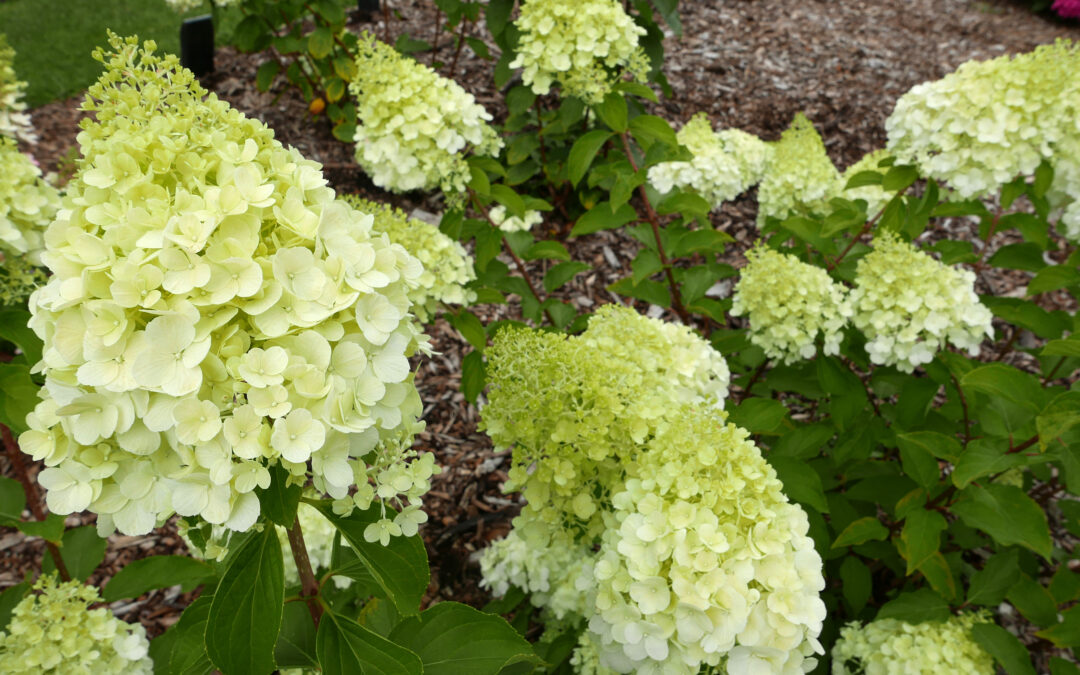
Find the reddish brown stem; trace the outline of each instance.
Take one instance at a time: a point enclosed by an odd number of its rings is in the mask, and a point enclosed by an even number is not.
[[[963,447],[965,450],[971,438],[970,429],[970,420],[968,407],[966,399],[959,382],[955,375],[950,374],[951,378],[958,393],[963,413],[964,430]]]
[[[6,425],[0,424],[0,432],[11,466],[23,488],[27,504],[35,520],[43,521],[47,518],[39,493],[35,484],[30,478],[19,447],[11,431]],[[46,541],[46,547],[53,560],[60,578],[64,581],[70,581],[71,577],[68,571],[58,548],[54,543]]]
[[[670,262],[664,250],[660,233],[659,219],[648,197],[644,184],[638,186],[638,191],[645,207],[647,218],[653,232],[657,248],[657,252],[664,270],[672,296],[672,307],[683,323],[692,326],[689,314],[683,304],[678,284],[675,280]],[[624,151],[635,174],[639,169],[631,149],[627,132],[621,132],[620,136]]]
[[[298,517],[287,531],[289,543],[301,582],[301,596],[307,605],[314,623],[317,629],[324,609],[319,599],[319,584],[315,576],[309,559]]]
[[[449,77],[450,79],[454,79],[459,59],[465,40],[465,33],[468,21],[465,17],[461,17],[461,28],[451,65]]]
[[[442,15],[441,8],[436,5],[436,13],[434,25],[434,35],[432,45],[431,56],[429,61],[429,65],[434,68],[434,64],[439,46],[439,39],[441,32],[441,27]]]

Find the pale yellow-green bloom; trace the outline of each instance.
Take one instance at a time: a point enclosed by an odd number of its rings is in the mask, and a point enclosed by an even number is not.
[[[555,83],[559,85],[563,95],[577,97],[590,104],[599,103],[626,74],[643,83],[649,67],[648,58],[639,45],[639,38],[647,32],[636,24],[617,0],[527,0],[521,7],[520,15],[514,24],[521,32],[516,57],[510,64],[510,68],[523,68],[522,81],[537,94],[547,94]]]
[[[819,334],[823,340],[823,354],[830,355],[838,354],[843,328],[852,314],[845,287],[832,280],[824,269],[803,262],[794,256],[760,246],[746,252],[748,263],[742,270],[734,293],[731,315],[746,316],[749,322],[749,337],[752,343],[762,348],[768,357],[788,363],[813,357],[817,350],[816,341]]]
[[[414,218],[407,217],[405,213],[388,205],[349,196],[347,200],[359,211],[372,214],[374,218],[373,231],[385,233],[392,243],[402,246],[423,265],[423,271],[418,280],[418,285],[408,291],[412,306],[412,312],[421,323],[427,323],[435,317],[439,310],[439,304],[450,305],[467,305],[476,300],[476,293],[465,286],[476,278],[472,258],[460,244],[441,232],[438,227]]]
[[[40,577],[29,594],[14,607],[9,625],[0,634],[0,673],[50,673],[58,675],[98,675],[104,673],[120,673],[136,675],[153,673],[153,663],[149,657],[149,644],[142,626],[121,621],[106,608],[89,609],[89,605],[102,602],[95,588],[76,581],[58,583],[54,574]]]
[[[356,77],[348,87],[357,100],[356,158],[375,184],[395,192],[438,188],[452,197],[463,192],[470,175],[465,155],[496,156],[502,146],[502,140],[488,123],[492,117],[463,87],[363,32],[357,48]]]
[[[866,350],[872,362],[882,365],[893,365],[906,372],[931,361],[938,350],[949,343],[975,357],[984,338],[992,336],[992,314],[979,300],[974,290],[975,274],[970,271],[947,266],[891,233],[878,234],[873,243],[874,250],[858,261],[854,288],[850,294],[853,325],[867,337]]]
[[[893,619],[882,619],[862,625],[855,621],[843,627],[831,653],[833,675],[855,675],[863,673],[878,675],[936,675],[944,673],[961,673],[973,675],[991,675],[996,672],[995,660],[974,639],[971,633],[972,626],[992,621],[987,612],[967,612],[950,618],[946,621],[913,624]]]
[[[665,162],[650,168],[648,174],[649,181],[658,191],[665,194],[676,188],[693,191],[701,196],[717,209],[725,202],[733,199],[760,181],[763,176],[773,147],[752,135],[737,129],[726,129],[715,133],[706,113],[697,113],[677,134],[678,141],[692,153],[693,159],[689,161]]]
[[[800,112],[795,117],[790,126],[772,146],[773,151],[758,189],[759,212],[757,221],[760,228],[770,216],[782,220],[794,215],[806,215],[820,210],[843,186],[839,173],[826,153],[823,141],[809,120]]]
[[[408,359],[425,345],[409,315],[409,295],[423,271],[420,262],[372,228],[373,218],[336,199],[317,166],[274,140],[272,131],[204,91],[173,57],[153,56],[153,44],[112,36],[103,77],[89,90],[86,107],[98,115],[83,122],[79,140],[83,155],[60,210],[46,232],[43,259],[54,275],[31,299],[32,327],[43,340],[45,385],[21,446],[46,465],[39,478],[54,513],[95,512],[101,532],[145,533],[175,513],[208,524],[213,554],[222,553],[230,532],[249,530],[261,514],[256,490],[270,487],[272,467],[284,467],[289,482],[310,484],[320,494],[333,498],[340,513],[378,503],[405,510],[428,490],[426,481],[392,482],[382,472],[399,463],[409,475],[431,476],[431,461],[415,461],[411,445],[421,407]]]
[[[35,268],[41,265],[45,228],[55,215],[60,205],[59,192],[43,178],[39,169],[29,156],[20,152],[14,139],[0,136],[0,262],[0,304],[8,305],[20,303],[27,298],[34,288],[44,282],[44,275]]]
[[[31,123],[30,115],[26,111],[26,105],[23,99],[27,82],[18,80],[14,68],[15,51],[8,43],[5,35],[0,34],[0,136],[32,143],[36,142],[37,138]],[[0,176],[4,175],[5,170],[0,172]]]

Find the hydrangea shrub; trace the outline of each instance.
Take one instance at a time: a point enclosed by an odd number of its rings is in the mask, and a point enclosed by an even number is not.
[[[856,623],[845,626],[831,653],[833,675],[854,675],[858,673],[880,673],[884,675],[930,675],[947,672],[991,675],[996,672],[993,657],[973,639],[972,629],[975,625],[988,623],[989,617],[983,612],[968,612],[940,622],[933,621],[914,624],[894,619],[880,619],[864,626]]]
[[[0,137],[12,138],[30,143],[36,142],[36,135],[33,129],[30,116],[26,111],[26,105],[23,100],[27,83],[18,79],[14,67],[15,50],[11,47],[4,35],[0,32]]]

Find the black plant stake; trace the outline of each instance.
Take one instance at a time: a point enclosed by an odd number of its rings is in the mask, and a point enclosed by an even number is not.
[[[181,53],[181,64],[190,70],[198,77],[214,72],[214,28],[212,16],[208,14],[201,16],[184,20],[180,31]]]

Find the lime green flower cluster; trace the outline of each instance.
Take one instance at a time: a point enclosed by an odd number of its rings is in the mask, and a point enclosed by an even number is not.
[[[883,148],[869,153],[846,169],[841,178],[836,195],[852,201],[860,199],[864,200],[867,204],[866,212],[870,218],[883,210],[892,197],[890,193],[885,191],[880,185],[867,185],[847,189],[843,189],[851,178],[857,174],[865,172],[875,172],[883,175],[888,172],[888,168],[878,166],[880,162],[890,156],[889,152]]]
[[[90,604],[102,602],[95,587],[72,581],[58,584],[54,575],[40,577],[29,594],[15,606],[9,623],[4,632],[0,632],[0,673],[53,673],[57,675],[97,675],[101,673],[123,673],[127,675],[151,675],[154,666],[149,656],[149,644],[142,626],[121,621],[106,608],[88,609]]]
[[[12,138],[32,143],[37,141],[31,122],[30,115],[25,112],[26,106],[23,97],[27,83],[18,80],[14,68],[15,51],[8,43],[5,35],[0,34],[0,137]]]
[[[849,296],[853,312],[852,323],[867,336],[866,348],[872,362],[883,365],[894,365],[905,373],[932,360],[936,352],[947,342],[976,356],[982,340],[992,335],[992,314],[979,300],[974,290],[975,274],[970,271],[947,266],[888,232],[876,236],[873,250],[858,261],[854,287]]]
[[[521,490],[527,502],[508,537],[489,548],[481,559],[484,582],[498,593],[513,585],[532,591],[532,600],[557,621],[586,620],[589,632],[575,658],[579,672],[645,672],[698,673],[703,666],[726,667],[728,673],[801,672],[812,667],[826,608],[818,596],[824,585],[821,559],[814,549],[805,512],[785,499],[780,481],[742,429],[726,423],[719,405],[727,389],[727,369],[704,341],[682,328],[641,317],[626,307],[603,306],[583,334],[575,338],[521,329],[503,330],[488,351],[490,393],[482,424],[497,447],[513,447],[514,455],[506,490]]]
[[[759,246],[746,252],[748,264],[743,268],[733,296],[732,315],[747,316],[749,323],[749,336],[752,343],[762,348],[768,357],[788,363],[813,357],[817,350],[815,342],[819,334],[823,337],[823,352],[828,355],[838,354],[843,329],[852,313],[844,286],[833,281],[824,269],[803,262],[794,256]]]
[[[708,201],[715,210],[762,180],[773,147],[754,136],[737,129],[726,129],[718,133],[714,131],[706,113],[698,113],[677,133],[678,141],[693,154],[692,161],[664,162],[649,169],[648,180],[660,193],[665,194],[676,188],[693,191]]]
[[[782,220],[794,215],[804,215],[818,209],[843,187],[839,173],[827,154],[821,137],[806,116],[799,112],[790,126],[773,145],[773,152],[758,190],[759,211],[758,216],[759,228],[770,216]]]
[[[40,170],[30,157],[18,151],[15,139],[0,137],[0,261],[0,305],[14,305],[23,303],[35,289],[45,282],[45,276],[39,268],[44,244],[43,236],[45,228],[55,215],[60,205],[59,192],[42,178]]]
[[[462,194],[470,174],[464,155],[469,151],[480,156],[496,156],[503,145],[495,130],[486,123],[492,118],[462,87],[365,32],[360,37],[357,49],[356,77],[349,87],[357,99],[356,159],[377,186],[396,192],[440,187],[448,195]]]
[[[526,211],[523,217],[509,215],[505,206],[501,205],[496,205],[490,209],[488,215],[494,225],[504,232],[511,233],[516,232],[529,231],[534,226],[543,222],[543,216],[540,211],[532,210]]]
[[[359,211],[372,214],[374,218],[373,231],[387,234],[391,243],[400,245],[420,261],[424,269],[418,280],[418,286],[409,290],[408,296],[412,304],[412,311],[421,323],[426,323],[434,318],[438,312],[440,303],[447,305],[467,305],[475,301],[476,293],[465,286],[476,278],[472,259],[461,244],[442,233],[437,227],[425,222],[407,217],[405,213],[388,205],[349,196],[347,200]]]
[[[39,478],[53,513],[95,512],[101,532],[145,533],[175,512],[234,532],[250,529],[261,512],[255,489],[269,487],[273,465],[337,500],[340,509],[420,499],[432,470],[428,461],[405,464],[421,407],[408,360],[423,344],[409,315],[408,291],[423,271],[419,261],[372,229],[373,218],[336,199],[317,166],[274,140],[272,131],[205,92],[173,56],[155,57],[152,43],[110,36],[111,52],[95,54],[107,67],[83,106],[97,115],[83,122],[79,138],[83,158],[58,216],[46,231],[44,261],[54,274],[31,298],[32,328],[44,341],[45,388],[19,445],[46,465]],[[386,518],[379,527],[389,531],[404,527]]]
[[[940,673],[963,673],[973,675],[991,675],[996,672],[994,658],[975,642],[971,633],[973,625],[991,622],[988,612],[962,613],[943,622],[927,622],[912,624],[893,619],[881,619],[865,625],[853,622],[841,628],[840,635],[832,650],[832,675],[854,675],[871,672],[876,675],[936,675]]]
[[[639,38],[647,32],[635,24],[618,0],[529,0],[522,5],[520,15],[514,24],[521,32],[517,54],[509,67],[523,68],[522,81],[538,95],[547,94],[555,83],[559,84],[563,95],[577,97],[590,104],[599,104],[616,83],[629,74],[642,83],[649,69],[649,61],[639,43]]]
[[[989,195],[1019,175],[1031,176],[1041,162],[1080,164],[1075,153],[1080,131],[1076,121],[1080,114],[1080,44],[1062,39],[1054,44],[1037,47],[1033,52],[981,62],[969,61],[942,79],[917,85],[901,98],[886,123],[889,150],[902,162],[915,164],[923,175],[947,182],[962,199]],[[1073,200],[1080,199],[1080,190],[1070,195]],[[1071,139],[1071,148],[1062,144]]]

